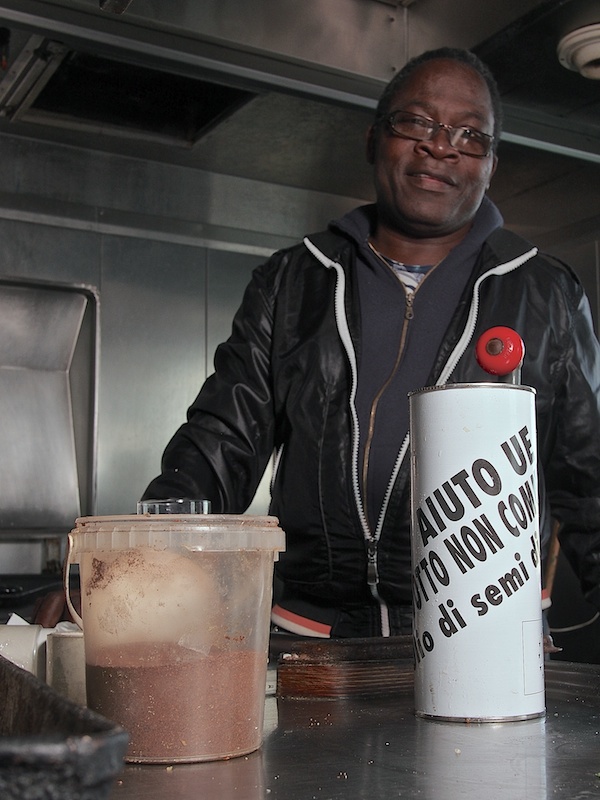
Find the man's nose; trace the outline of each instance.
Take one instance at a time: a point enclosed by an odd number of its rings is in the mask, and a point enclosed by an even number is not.
[[[440,126],[431,139],[418,141],[418,144],[422,146],[436,158],[440,158],[457,155],[458,157],[458,151],[451,145],[451,138],[452,132]]]

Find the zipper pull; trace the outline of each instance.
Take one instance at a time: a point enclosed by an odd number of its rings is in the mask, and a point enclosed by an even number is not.
[[[367,544],[367,556],[368,560],[367,575],[367,581],[370,586],[376,586],[378,583],[377,556],[377,543],[375,539],[370,539]]]
[[[408,292],[407,290],[406,296],[405,319],[410,321],[414,316],[413,306],[414,300],[414,292]]]

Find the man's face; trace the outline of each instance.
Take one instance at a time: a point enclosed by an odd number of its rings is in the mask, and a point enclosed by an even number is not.
[[[387,123],[383,122],[369,130],[368,159],[374,166],[374,176],[380,224],[394,231],[416,238],[444,236],[468,227],[481,202],[496,167],[496,156],[492,153],[482,158],[461,154],[450,145],[447,132],[441,128],[431,141],[416,141],[395,136]],[[419,66],[397,92],[389,108],[390,112],[402,109],[451,126],[468,126],[491,135],[494,127],[493,111],[487,86],[479,74],[468,65],[446,59],[436,59]]]

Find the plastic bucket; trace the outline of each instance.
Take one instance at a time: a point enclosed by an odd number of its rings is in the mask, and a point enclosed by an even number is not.
[[[421,390],[410,395],[412,519],[412,546],[415,670],[415,706],[417,715],[448,720],[477,721],[523,720],[545,714],[535,411],[533,388],[503,384],[459,384]]]
[[[70,606],[84,633],[88,706],[123,726],[130,734],[127,761],[158,763],[190,762],[228,758],[252,752],[260,746],[262,737],[272,589],[273,563],[284,548],[284,535],[275,518],[225,515],[160,515],[93,517],[78,519],[69,539],[66,575],[71,564],[79,563],[81,587],[81,619]]]

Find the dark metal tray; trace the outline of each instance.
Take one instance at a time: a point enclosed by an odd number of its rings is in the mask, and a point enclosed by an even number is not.
[[[2,690],[2,700],[0,704],[0,799],[7,800],[99,800],[108,797],[115,777],[121,770],[129,736],[123,729],[88,709],[70,702],[34,676],[0,656],[0,686]]]

